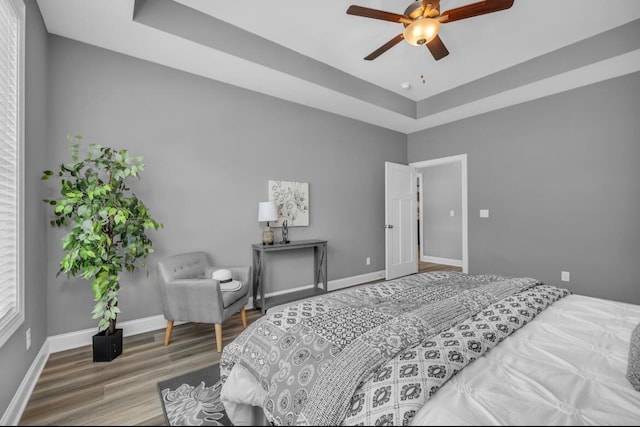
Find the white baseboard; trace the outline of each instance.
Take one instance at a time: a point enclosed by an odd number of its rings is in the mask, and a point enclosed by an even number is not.
[[[453,259],[429,256],[422,256],[421,260],[425,262],[429,262],[434,263],[447,265],[452,266],[460,267],[464,266],[462,260]]]
[[[378,280],[385,278],[385,271],[381,270],[356,276],[333,280],[328,282],[328,290],[333,291],[351,286]]]
[[[2,417],[0,419],[0,425],[5,426],[17,426],[19,423],[25,408],[49,357],[50,352],[47,339],[44,343],[36,356],[14,396]]]
[[[385,272],[383,269],[382,271],[378,271],[350,277],[328,281],[328,290],[333,291],[344,288],[385,278]],[[294,288],[272,292],[265,294],[265,298],[276,296],[298,291],[312,288],[314,284],[310,284]],[[253,297],[250,297],[248,304],[244,307],[252,308],[254,307],[253,302]]]
[[[92,345],[92,337],[98,332],[96,328],[92,328],[48,337],[50,353],[54,353],[87,345]],[[129,336],[165,328],[167,322],[163,315],[157,315],[144,318],[121,322],[117,322],[117,328],[123,328],[123,336]],[[173,326],[185,323],[176,321]]]

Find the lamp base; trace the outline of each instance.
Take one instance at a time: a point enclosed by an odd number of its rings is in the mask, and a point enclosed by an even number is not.
[[[270,226],[268,225],[264,227],[262,241],[263,245],[273,245],[274,239],[274,233]]]

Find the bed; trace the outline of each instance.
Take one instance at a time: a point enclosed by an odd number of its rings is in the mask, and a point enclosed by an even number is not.
[[[226,346],[221,357],[222,401],[234,425],[511,425],[640,425],[640,393],[625,379],[631,332],[640,322],[640,306],[571,294],[568,289],[543,284],[533,278],[467,274],[452,272],[437,272],[412,275],[389,281],[337,291],[270,310]]]

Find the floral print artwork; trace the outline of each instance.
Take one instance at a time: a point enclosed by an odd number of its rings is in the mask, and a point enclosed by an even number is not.
[[[271,227],[282,227],[284,220],[287,220],[287,226],[309,226],[309,183],[272,180],[268,180],[269,193],[269,200],[274,202],[278,212],[279,218],[277,222],[271,223]]]

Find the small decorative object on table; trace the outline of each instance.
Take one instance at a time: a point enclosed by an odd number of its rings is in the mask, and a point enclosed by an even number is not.
[[[276,207],[273,202],[260,202],[259,205],[258,221],[266,221],[266,225],[263,231],[263,235],[262,240],[263,245],[272,245],[274,240],[274,234],[269,224],[269,221],[274,221],[278,220],[278,215]]]
[[[284,220],[282,226],[282,241],[279,243],[283,244],[287,244],[291,242],[288,239],[288,229],[287,220]]]

